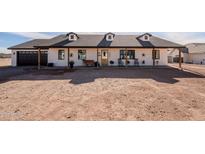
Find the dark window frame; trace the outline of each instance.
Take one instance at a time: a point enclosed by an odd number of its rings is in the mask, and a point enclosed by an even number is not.
[[[157,59],[156,60],[158,59],[159,61],[160,57],[160,50],[154,50],[153,49],[152,54],[153,59]]]
[[[86,50],[84,49],[79,49],[78,52],[78,60],[86,60],[87,56],[86,55]],[[79,54],[83,54],[84,52],[84,59],[82,55]]]
[[[120,50],[120,59],[126,59],[126,53],[127,55],[127,59],[134,60],[135,58],[135,50]]]
[[[58,60],[65,60],[65,50],[58,50]]]

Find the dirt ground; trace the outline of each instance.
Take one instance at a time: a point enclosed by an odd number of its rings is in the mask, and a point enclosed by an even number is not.
[[[98,70],[94,69],[77,69],[73,71],[57,70],[30,70],[20,75],[15,75],[7,77],[0,81],[0,120],[205,120],[205,74],[200,73],[201,69],[205,71],[205,67],[194,68],[194,72],[188,71],[183,71],[173,68],[163,68],[159,69],[145,68],[106,68]]]
[[[10,66],[11,64],[11,59],[9,58],[0,58],[0,67],[5,66]]]

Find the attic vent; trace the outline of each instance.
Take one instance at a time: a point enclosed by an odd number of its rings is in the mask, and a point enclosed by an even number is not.
[[[106,40],[109,41],[113,41],[115,35],[112,33],[107,33],[106,36]]]
[[[152,35],[148,33],[144,33],[146,34],[141,35],[138,37],[137,38],[141,39],[143,41],[149,41],[151,39],[149,38],[153,36]]]
[[[69,36],[69,40],[72,41],[76,40],[76,38],[75,34],[70,34]]]
[[[70,37],[71,40],[74,40],[75,37],[74,34],[71,34]]]
[[[151,36],[147,35],[144,35],[144,41],[149,41],[149,37]]]
[[[74,41],[78,39],[78,38],[77,34],[73,33],[68,33],[67,36],[70,41]]]
[[[106,40],[109,41],[113,41],[113,35],[107,35]]]

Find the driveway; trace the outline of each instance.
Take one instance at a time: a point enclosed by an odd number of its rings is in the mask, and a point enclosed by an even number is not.
[[[28,73],[28,69],[27,72],[25,69],[27,68],[21,67],[15,67],[7,66],[5,67],[0,67],[0,81],[5,80],[6,80],[11,77],[18,76],[16,75],[21,75],[25,73]]]
[[[205,75],[205,65],[191,64],[187,64],[183,63],[182,66],[183,69],[188,71],[195,72],[196,73]],[[168,64],[172,67],[178,68],[179,65],[177,64]]]

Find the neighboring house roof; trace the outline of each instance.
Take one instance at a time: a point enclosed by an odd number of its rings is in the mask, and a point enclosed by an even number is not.
[[[156,37],[151,35],[149,41],[145,41],[141,40],[139,36],[133,35],[115,35],[114,40],[112,41],[108,41],[105,39],[105,35],[78,35],[78,39],[75,41],[70,41],[67,36],[66,34],[64,35],[60,35],[56,37],[50,39],[44,40],[46,39],[40,39],[27,42],[24,43],[16,46],[11,47],[8,49],[15,49],[31,47],[36,48],[57,48],[82,47],[89,47],[110,48],[119,47],[124,48],[128,47],[141,48],[164,48],[162,47],[171,48],[181,48],[185,47],[181,45],[176,43],[171,42],[167,40]]]
[[[179,50],[175,48],[173,49],[169,49],[168,52],[168,56],[175,57],[179,57]],[[182,52],[181,56],[184,57],[184,54]],[[184,48],[183,47],[183,49],[184,49]]]
[[[185,53],[205,53],[205,43],[191,43],[186,45],[186,49],[184,49],[185,51]]]

